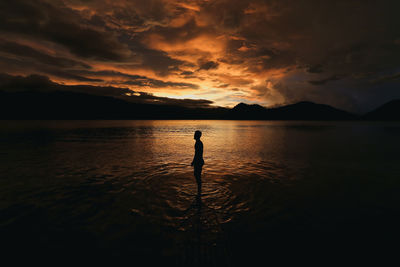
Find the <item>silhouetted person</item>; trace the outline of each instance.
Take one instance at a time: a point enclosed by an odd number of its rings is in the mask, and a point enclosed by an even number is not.
[[[201,131],[196,130],[194,136],[195,141],[196,139],[195,148],[195,154],[192,162],[191,165],[194,166],[194,174],[198,187],[198,195],[202,194],[201,193],[201,178],[202,166],[204,165],[203,154],[203,144],[200,138],[202,134]]]

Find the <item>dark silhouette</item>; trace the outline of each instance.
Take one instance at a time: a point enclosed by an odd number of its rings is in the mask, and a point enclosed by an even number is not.
[[[357,116],[348,112],[326,105],[304,101],[294,104],[272,108],[266,108],[256,104],[250,105],[242,103],[237,105],[228,112],[228,118],[235,119],[242,119],[247,120],[251,119],[264,120],[353,120],[357,119]]]
[[[198,195],[201,195],[201,178],[202,166],[204,165],[203,154],[203,144],[201,140],[200,139],[202,134],[201,131],[197,130],[194,135],[194,139],[196,140],[195,147],[195,153],[191,166],[194,166],[194,174],[198,187]]]
[[[244,120],[319,120],[323,121],[336,120],[400,120],[400,100],[393,100],[362,116],[353,114],[327,105],[316,104],[311,102],[303,102],[269,109],[259,105],[250,105],[241,103],[230,109],[221,107],[211,108],[192,108],[176,105],[168,105],[141,103],[135,103],[112,97],[66,91],[53,91],[45,92],[29,91],[7,92],[0,90],[0,119],[221,119]]]
[[[192,108],[176,105],[167,105],[144,103],[135,103],[126,100],[108,96],[103,96],[67,91],[52,91],[40,92],[32,90],[28,91],[7,92],[0,90],[0,118],[3,119],[228,119],[259,120],[340,120],[357,119],[358,117],[346,112],[324,105],[320,105],[306,102],[275,108],[266,108],[259,105],[249,105],[241,103],[231,109],[222,107],[198,108]]]
[[[103,96],[65,91],[39,92],[32,91],[16,92],[4,92],[0,90],[0,118],[3,119],[223,119],[223,117],[229,109],[220,107],[214,108],[192,108],[176,105],[167,105],[129,102],[125,100],[107,96]]]
[[[400,119],[400,99],[396,99],[398,100],[393,100],[383,105],[368,113],[362,117],[365,120],[387,121],[399,121]]]

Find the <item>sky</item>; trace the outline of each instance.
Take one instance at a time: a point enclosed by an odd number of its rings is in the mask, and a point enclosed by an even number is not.
[[[233,106],[241,102],[271,107],[303,101],[312,101],[359,113],[368,111],[386,102],[400,97],[400,20],[398,16],[400,1],[344,0],[321,1],[317,0],[16,0],[10,1],[0,0],[0,90],[13,90],[47,88],[68,90],[117,97],[136,102],[178,104],[194,107]]]

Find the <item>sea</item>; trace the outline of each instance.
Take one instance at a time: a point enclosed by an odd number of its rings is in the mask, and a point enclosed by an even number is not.
[[[398,260],[400,215],[400,123],[353,121],[340,122],[197,120],[94,120],[90,121],[0,121],[0,234],[2,258],[9,257],[14,261],[62,263],[127,263],[133,266],[266,266],[275,263],[315,263],[320,266],[335,264],[393,260]],[[197,130],[201,130],[205,163],[202,174],[202,193],[198,193],[191,163],[194,153],[193,133]]]

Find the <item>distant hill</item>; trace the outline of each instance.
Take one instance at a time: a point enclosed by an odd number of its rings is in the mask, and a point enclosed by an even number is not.
[[[231,119],[259,119],[261,120],[265,118],[267,109],[266,108],[256,104],[251,105],[243,103],[240,103],[234,107],[227,113],[227,117]]]
[[[317,104],[310,102],[300,102],[298,103],[275,108],[265,108],[259,105],[249,105],[242,103],[235,106],[229,113],[229,117],[235,119],[251,119],[274,120],[352,120],[357,118],[355,115],[345,111],[337,109],[327,105]]]
[[[352,120],[360,119],[371,120],[400,120],[400,100],[394,100],[369,113],[364,116],[360,117],[345,111],[326,105],[304,102],[273,108],[266,108],[257,104],[252,105],[241,103],[231,109],[227,108],[217,107],[190,108],[177,105],[170,105],[135,103],[112,97],[95,95],[66,91],[55,91],[45,92],[31,91],[7,92],[0,91],[0,119],[223,119],[246,120]]]
[[[362,117],[362,119],[367,120],[381,120],[379,121],[385,120],[400,121],[400,99],[396,99],[398,100],[393,100],[387,103],[368,113]]]
[[[225,108],[188,108],[180,106],[158,105],[149,104],[133,103],[111,97],[94,95],[72,92],[61,91],[45,92],[32,92],[28,91],[11,93],[5,92],[0,92],[0,119],[192,119],[196,118],[207,119],[222,118],[227,111]]]

